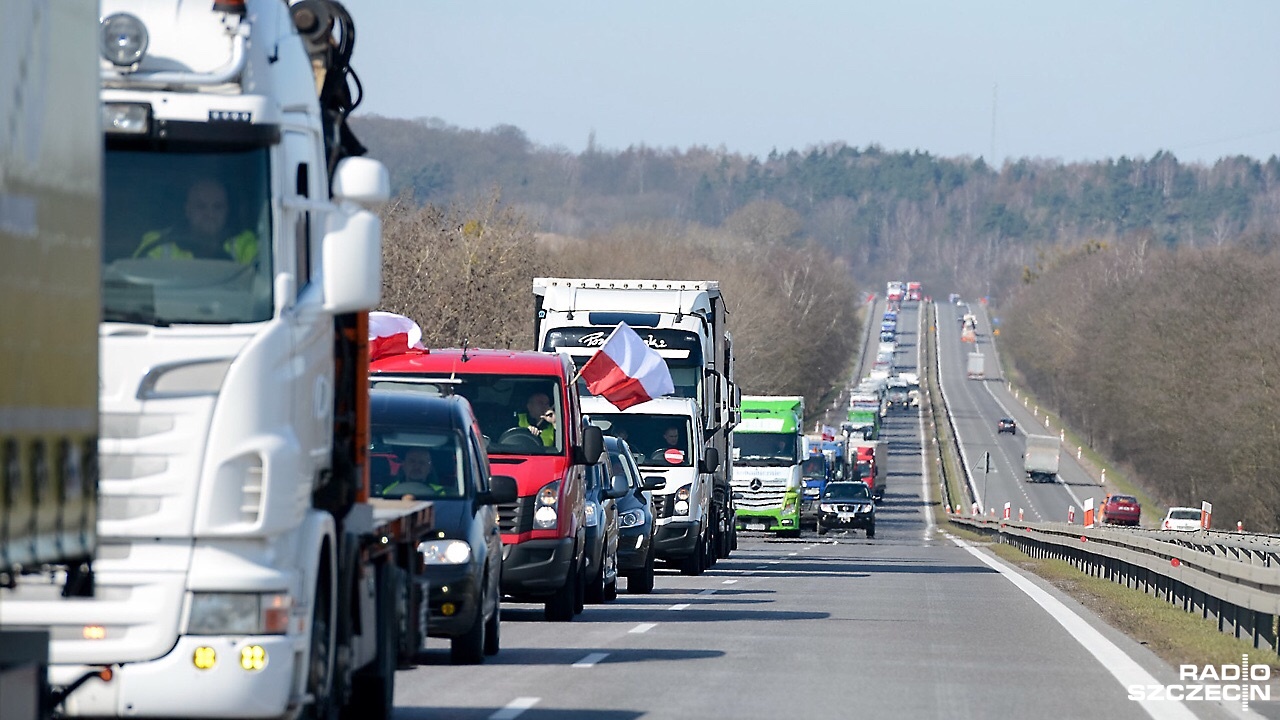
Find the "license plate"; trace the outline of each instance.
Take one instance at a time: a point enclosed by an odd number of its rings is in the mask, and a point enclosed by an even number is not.
[[[767,526],[763,523],[756,523],[748,522],[745,526],[747,530],[758,531],[764,531]]]
[[[839,519],[844,520],[851,520],[855,519],[855,513],[847,512],[841,512],[837,514]]]

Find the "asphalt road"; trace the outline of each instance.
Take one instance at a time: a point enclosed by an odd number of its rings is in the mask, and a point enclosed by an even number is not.
[[[481,666],[449,666],[446,642],[434,640],[422,666],[397,673],[396,716],[399,720],[457,719],[560,720],[658,718],[1221,718],[1241,716],[1229,703],[1167,702],[1144,704],[1129,699],[1129,683],[1174,683],[1178,675],[1143,647],[1098,621],[1082,606],[1037,579],[1007,568],[984,550],[966,547],[938,532],[924,502],[919,416],[913,411],[890,415],[882,432],[890,448],[886,499],[879,511],[877,540],[867,540],[860,530],[783,541],[761,534],[744,534],[737,552],[700,577],[687,577],[663,568],[653,595],[621,595],[612,603],[591,606],[571,624],[544,623],[539,605],[506,604],[503,611],[502,651]],[[989,409],[966,411],[967,436],[995,423]],[[900,360],[911,365],[915,338],[904,335]],[[1049,512],[1052,488],[1045,487],[1043,510]],[[915,308],[908,306],[904,325],[911,328]]]

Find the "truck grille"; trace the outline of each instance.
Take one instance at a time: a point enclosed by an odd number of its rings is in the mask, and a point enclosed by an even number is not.
[[[733,490],[736,506],[745,510],[780,507],[784,501],[786,493],[787,482],[785,478],[766,479],[748,478],[744,472],[741,477],[735,477],[733,483]],[[753,485],[758,486],[754,490]]]
[[[653,507],[653,514],[656,519],[663,519],[671,517],[674,511],[675,494],[659,495],[652,495]]]
[[[533,496],[519,497],[515,502],[497,504],[499,532],[506,534],[516,534],[532,530],[534,498]]]

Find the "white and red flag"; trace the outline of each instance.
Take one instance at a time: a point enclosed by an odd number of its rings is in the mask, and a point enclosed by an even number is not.
[[[411,349],[424,349],[421,330],[416,322],[402,315],[381,311],[373,311],[368,314],[369,356],[370,362],[391,355],[401,354]]]
[[[603,397],[616,407],[623,409],[675,392],[670,372],[664,360],[658,352],[649,347],[639,335],[625,323],[620,323],[605,342],[583,366],[580,373],[591,393]]]

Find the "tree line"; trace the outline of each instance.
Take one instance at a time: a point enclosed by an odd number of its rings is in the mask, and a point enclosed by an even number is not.
[[[373,153],[389,165],[394,187],[420,202],[475,201],[499,186],[507,202],[545,231],[581,238],[620,226],[670,221],[719,228],[753,202],[775,202],[796,213],[802,227],[797,237],[809,238],[848,263],[862,283],[873,287],[889,277],[920,279],[928,286],[974,295],[997,295],[1018,285],[1023,267],[1033,263],[1038,249],[1093,237],[1118,242],[1129,235],[1143,234],[1165,247],[1209,247],[1235,243],[1239,238],[1270,247],[1280,226],[1280,159],[1225,158],[1210,166],[1182,163],[1171,153],[1084,163],[1024,158],[993,168],[981,158],[943,158],[926,153],[852,147],[839,143],[773,153],[761,158],[704,147],[682,149],[636,146],[614,151],[590,146],[583,152],[537,146],[518,127],[500,126],[487,131],[458,129],[438,120],[397,120],[373,116],[358,119],[354,125]]]
[[[1094,447],[1123,464],[1142,486],[1165,504],[1199,506],[1201,501],[1213,502],[1215,516],[1232,526],[1239,519],[1252,531],[1280,532],[1280,426],[1276,421],[1280,398],[1280,289],[1273,279],[1280,273],[1280,255],[1242,247],[1171,248],[1134,241],[1117,245],[1092,241],[1046,259],[1008,299],[1002,313],[1001,344],[1026,382]]]

